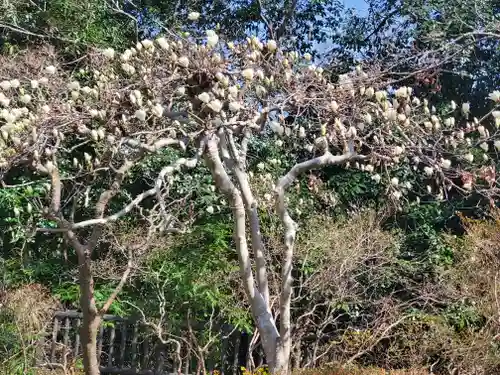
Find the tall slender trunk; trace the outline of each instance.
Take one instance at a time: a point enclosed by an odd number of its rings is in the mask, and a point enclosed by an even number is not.
[[[266,354],[266,358],[275,358],[272,362],[268,361],[269,372],[274,375],[288,375],[289,371],[290,352],[286,350],[286,345],[283,344],[281,338],[279,338],[275,341],[276,344],[274,348],[274,352],[268,354],[265,350]]]
[[[84,254],[79,254],[79,276],[80,298],[80,304],[83,316],[81,328],[81,339],[84,371],[85,375],[100,375],[99,364],[97,356],[97,334],[101,319],[98,313],[94,298],[94,287],[91,269],[91,259],[87,252]]]

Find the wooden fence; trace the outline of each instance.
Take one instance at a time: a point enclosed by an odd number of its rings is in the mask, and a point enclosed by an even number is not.
[[[97,354],[102,374],[139,375],[160,375],[178,373],[179,367],[184,374],[197,373],[200,369],[200,362],[191,344],[184,342],[183,347],[179,348],[175,345],[164,345],[150,332],[148,328],[137,319],[132,317],[126,318],[110,315],[104,315],[99,330],[97,340]],[[81,358],[80,326],[83,314],[75,311],[64,311],[55,313],[53,320],[52,330],[45,342],[43,353],[44,361],[49,364],[56,364],[64,366]],[[205,366],[209,370],[217,369],[221,374],[235,374],[239,372],[240,366],[246,366],[249,358],[248,353],[249,338],[245,333],[233,332],[227,324],[221,327],[221,340],[215,353],[211,352]],[[263,359],[256,353],[261,363]]]

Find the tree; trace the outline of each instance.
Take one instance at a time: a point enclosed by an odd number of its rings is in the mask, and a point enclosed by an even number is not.
[[[337,37],[338,45],[332,47],[329,53],[334,62],[333,66],[340,65],[342,61],[365,60],[372,61],[377,60],[386,67],[385,73],[401,84],[414,86],[420,93],[435,97],[438,102],[443,100],[468,101],[473,104],[473,114],[479,117],[487,112],[489,108],[484,99],[489,93],[498,87],[499,56],[495,46],[498,40],[498,4],[494,1],[482,1],[472,8],[467,1],[448,2],[440,0],[430,1],[415,0],[402,2],[394,1],[369,1],[367,15],[361,16],[355,13],[347,17]],[[398,59],[404,50],[405,59]]]
[[[129,14],[113,7],[106,1],[92,1],[81,2],[70,0],[58,0],[40,3],[20,1],[8,1],[0,5],[0,44],[4,52],[14,51],[19,47],[27,44],[36,45],[43,39],[58,47],[60,51],[64,51],[68,58],[79,57],[90,47],[100,47],[119,46],[137,38],[137,20]]]
[[[146,229],[146,242],[155,236],[182,230],[182,212],[170,195],[175,174],[183,175],[202,161],[210,172],[216,187],[228,202],[233,223],[233,236],[244,290],[272,373],[287,373],[292,343],[291,303],[293,292],[292,266],[298,225],[291,216],[289,197],[299,178],[310,171],[334,165],[366,171],[377,182],[386,186],[387,195],[395,205],[408,198],[433,196],[441,201],[457,194],[476,194],[481,198],[492,199],[499,194],[494,165],[500,144],[497,128],[499,92],[491,93],[492,110],[481,121],[469,118],[470,105],[449,103],[441,114],[414,95],[410,87],[401,87],[392,92],[385,91],[383,82],[365,87],[368,77],[378,72],[356,69],[334,84],[324,75],[322,69],[311,64],[311,55],[280,51],[274,39],[263,43],[254,37],[243,43],[222,43],[214,30],[207,30],[203,44],[196,44],[195,39],[159,37],[156,41],[145,40],[119,54],[111,48],[92,54],[88,69],[72,76],[62,71],[53,57],[53,62],[2,82],[2,143],[0,159],[2,181],[12,184],[16,171],[23,167],[31,167],[31,180],[48,182],[47,198],[35,208],[45,222],[40,231],[62,234],[66,242],[75,249],[79,260],[79,279],[86,334],[82,336],[86,374],[95,375],[99,372],[95,354],[95,334],[99,316],[109,303],[98,309],[93,298],[91,257],[105,230],[113,231],[113,225],[132,213]],[[269,284],[269,273],[255,190],[273,196],[276,214],[283,228],[283,251],[279,293],[279,310],[275,310]],[[176,153],[157,175],[151,188],[123,200],[118,199],[129,172],[147,159],[177,146],[188,158]],[[257,174],[267,166],[251,160],[252,150],[270,142],[286,151],[286,160],[275,183],[263,183],[268,178]],[[76,217],[73,208],[81,205],[87,194],[95,212]],[[116,297],[123,280],[109,299]],[[86,190],[100,190],[89,196]]]

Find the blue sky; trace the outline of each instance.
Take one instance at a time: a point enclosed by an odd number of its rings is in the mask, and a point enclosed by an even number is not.
[[[342,3],[348,8],[354,8],[358,10],[362,14],[366,12],[368,8],[368,7],[367,3],[363,0],[346,0]]]
[[[368,5],[365,0],[343,0],[343,4],[345,8],[353,8],[357,10],[360,15],[366,15],[368,10]],[[316,52],[322,53],[329,50],[330,49],[332,45],[330,41],[326,41],[328,42],[320,43],[315,43],[314,42],[313,47]]]

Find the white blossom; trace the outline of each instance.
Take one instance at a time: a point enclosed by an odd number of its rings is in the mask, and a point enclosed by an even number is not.
[[[434,171],[435,170],[431,167],[428,166],[424,167],[424,172],[428,177],[429,175],[429,177],[433,175]]]
[[[367,164],[364,169],[365,169],[365,171],[370,173],[374,171],[374,166],[370,164]]]
[[[214,212],[214,210],[213,206],[208,206],[206,209],[206,210],[209,214],[213,214]]]
[[[444,120],[446,121],[444,122],[445,126],[451,127],[455,125],[455,119],[454,117],[450,117]]]
[[[307,53],[304,54],[304,59],[308,61],[311,61],[312,59],[312,58],[311,54]]]
[[[404,151],[404,149],[400,146],[396,146],[395,148],[394,146],[393,153],[396,157],[397,156],[401,155]]]
[[[12,88],[18,88],[20,85],[20,81],[18,79],[14,79],[10,81],[10,84]]]
[[[193,11],[188,14],[188,19],[191,21],[195,21],[199,19],[200,15],[200,13]]]
[[[333,112],[338,112],[336,111],[340,108],[339,107],[338,103],[334,100],[330,103],[330,107]]]
[[[129,61],[132,56],[132,51],[128,49],[124,51],[120,57],[121,60],[125,62]]]
[[[474,155],[470,153],[469,153],[465,155],[464,158],[464,159],[470,163],[472,163],[474,159]]]
[[[354,126],[350,126],[346,134],[346,137],[351,138],[355,138],[357,135],[357,130]]]
[[[23,103],[26,104],[30,103],[31,101],[31,96],[29,94],[25,94],[25,95],[20,96],[19,100]]]
[[[271,121],[269,124],[271,129],[273,132],[278,134],[281,135],[284,133],[284,129],[283,126],[276,121]]]
[[[494,147],[499,151],[500,151],[500,140],[496,140],[494,143]]]
[[[157,103],[152,109],[152,114],[156,116],[157,117],[161,117],[163,115],[164,109],[161,104]]]
[[[400,87],[397,91],[396,89],[395,95],[396,97],[405,98],[409,95],[407,87]]]
[[[103,50],[103,55],[108,58],[111,59],[113,59],[115,55],[115,50],[112,48],[107,48]]]
[[[135,67],[127,63],[123,63],[121,66],[124,72],[130,75],[136,74],[135,73]]]
[[[376,92],[375,93],[376,100],[380,102],[385,100],[387,97],[387,92],[385,90],[381,90]]]
[[[206,32],[207,38],[207,44],[210,48],[218,44],[219,38],[215,31],[211,30],[207,30]]]
[[[450,106],[453,111],[456,110],[457,106],[456,102],[452,100],[450,104]]]
[[[462,106],[462,111],[464,114],[468,114],[470,111],[470,103],[463,103]]]
[[[100,128],[97,130],[98,138],[99,139],[103,140],[105,137],[105,132],[103,128]]]
[[[231,95],[235,98],[237,97],[238,93],[238,88],[235,86],[230,86],[228,89],[228,90],[230,94]]]
[[[500,91],[496,90],[494,91],[488,95],[488,98],[493,101],[497,102],[500,101]]]
[[[189,61],[188,57],[184,56],[181,56],[178,60],[178,64],[183,67],[186,68],[189,66]]]
[[[55,74],[57,69],[52,65],[45,67],[45,72],[49,74]]]
[[[377,183],[379,183],[381,179],[381,176],[379,174],[375,174],[370,178],[373,180]]]
[[[370,113],[366,113],[364,116],[364,120],[368,125],[372,124],[373,120],[372,121],[372,117]]]
[[[11,84],[10,81],[3,80],[5,81],[0,82],[0,88],[5,91],[10,89],[11,88]]]
[[[392,193],[392,197],[397,200],[398,200],[402,197],[402,193],[399,191],[395,191]]]
[[[49,113],[51,109],[50,108],[48,105],[43,105],[41,108],[42,112],[47,113]]]
[[[480,144],[480,147],[486,152],[488,151],[489,147],[487,143],[485,142],[484,142]]]
[[[222,103],[219,99],[214,99],[216,100],[213,100],[209,103],[206,105],[215,112],[219,113],[222,109],[223,104]]]
[[[2,105],[4,107],[8,107],[10,104],[10,99],[6,97],[3,93],[0,93],[0,105]]]
[[[302,126],[300,126],[299,129],[299,138],[305,138],[306,136],[306,132],[304,127]]]
[[[164,50],[168,50],[169,48],[169,44],[166,38],[162,37],[156,39],[157,44]]]
[[[396,186],[400,185],[399,184],[399,179],[397,177],[393,177],[390,182],[391,182],[391,185]]]
[[[217,80],[222,83],[224,87],[227,87],[229,84],[229,78],[222,73],[221,72],[217,72],[216,75]]]
[[[393,108],[389,108],[387,111],[386,115],[389,120],[393,121],[397,120],[398,116],[398,115],[397,111]]]
[[[373,87],[369,87],[365,90],[364,95],[368,98],[372,98],[374,96],[375,92],[374,88]]]
[[[191,158],[193,159],[188,159],[185,164],[186,166],[186,167],[190,168],[194,168],[195,167],[197,163],[197,159],[195,158]]]
[[[152,41],[148,39],[144,39],[146,40],[141,41],[142,46],[144,46],[144,48],[149,49],[153,47],[154,46]]]
[[[268,40],[266,44],[268,49],[270,52],[274,52],[277,48],[277,44],[276,41],[271,39],[272,40]]]
[[[267,90],[261,85],[257,85],[255,88],[255,91],[258,97],[262,97],[266,95],[267,94]]]
[[[256,77],[260,79],[264,79],[265,76],[263,71],[261,70],[263,69],[259,69],[255,71],[255,73]]]
[[[229,110],[232,112],[238,112],[241,108],[242,107],[240,103],[234,101],[229,103]]]
[[[135,117],[141,121],[145,121],[146,119],[147,114],[146,113],[143,109],[138,109],[140,110],[135,111]]]
[[[443,159],[442,158],[441,163],[442,168],[447,169],[451,167],[452,163],[449,159]]]
[[[249,81],[253,80],[254,74],[254,70],[251,68],[246,68],[248,69],[244,69],[241,73],[244,78]]]
[[[203,92],[197,96],[199,100],[206,104],[208,104],[210,101],[210,96],[207,92]]]

